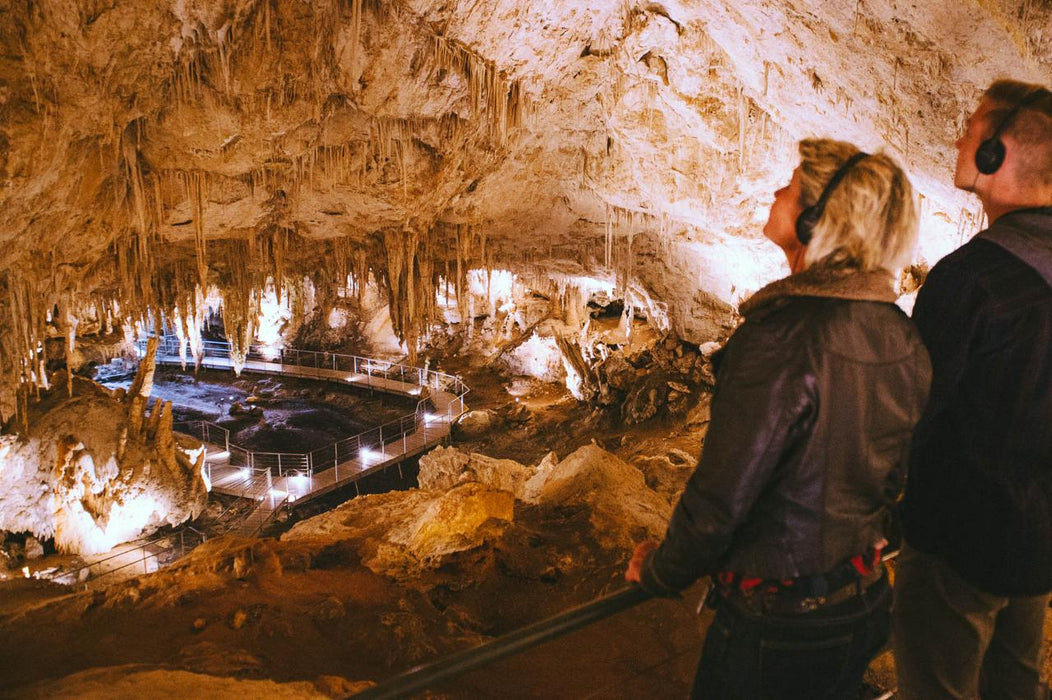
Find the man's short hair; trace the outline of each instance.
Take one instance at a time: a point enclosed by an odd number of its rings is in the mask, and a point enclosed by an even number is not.
[[[1025,178],[1032,178],[1042,185],[1052,186],[1052,91],[1040,85],[1007,79],[1000,79],[991,84],[983,94],[983,98],[993,104],[993,108],[986,114],[987,128],[986,136],[990,136],[1015,107],[1025,101],[1030,100],[1014,117],[1003,133],[1020,146],[1015,156],[1019,175]]]
[[[886,154],[876,153],[861,160],[850,169],[828,198],[822,217],[814,228],[813,236],[807,247],[806,262],[810,265],[817,264],[871,271],[882,268],[892,272],[908,262],[917,241],[918,208],[913,188],[902,168]],[[805,139],[799,143],[800,159],[801,207],[813,206],[838,169],[860,149],[849,143],[827,139]]]

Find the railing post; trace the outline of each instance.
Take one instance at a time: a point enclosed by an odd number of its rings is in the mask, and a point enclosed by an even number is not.
[[[379,435],[380,449],[381,457],[385,457],[385,449],[383,435],[383,427],[382,424],[379,428]]]

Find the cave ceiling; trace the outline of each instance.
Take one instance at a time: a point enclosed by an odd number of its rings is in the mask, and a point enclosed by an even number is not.
[[[485,234],[487,263],[602,267],[605,235],[649,235],[679,250],[650,275],[655,296],[692,295],[668,280],[676,276],[725,300],[756,281],[735,278],[742,259],[759,258],[757,275],[770,277],[780,261],[759,239],[767,207],[795,163],[795,140],[810,135],[832,135],[871,149],[883,147],[906,165],[922,195],[925,219],[920,256],[941,256],[978,223],[978,205],[950,187],[955,135],[982,88],[998,76],[1052,83],[1052,3],[1047,0],[854,0],[669,0],[661,3],[491,0],[139,0],[13,0],[0,6],[0,281],[13,301],[17,284],[38,298],[129,284],[127,267],[183,258],[199,281],[240,261],[219,244],[281,233],[296,237],[285,257],[315,249],[323,263],[334,242],[392,241],[462,227]],[[5,301],[8,319],[27,312],[27,302]],[[439,258],[454,244],[432,244]]]

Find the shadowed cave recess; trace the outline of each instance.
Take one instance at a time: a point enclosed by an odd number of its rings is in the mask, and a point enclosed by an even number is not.
[[[979,200],[953,189],[954,142],[982,90],[998,76],[1052,85],[1052,4],[1045,0],[924,1],[704,0],[630,1],[404,0],[21,0],[0,6],[0,691],[28,696],[96,693],[342,697],[410,667],[470,647],[618,588],[635,542],[660,536],[704,444],[713,382],[711,356],[737,327],[739,303],[788,271],[782,253],[761,234],[775,191],[789,182],[801,137],[829,136],[889,154],[905,167],[920,197],[920,243],[899,279],[900,306],[908,310],[928,268],[983,227]],[[655,601],[435,688],[451,697],[664,697],[686,695],[711,611],[695,612],[699,589],[679,600]],[[279,504],[263,515],[255,495],[222,491],[215,460],[237,461],[190,422],[212,422],[260,452],[308,454],[399,420],[380,442],[358,442],[346,458],[379,465],[400,438],[406,455],[316,499],[290,499],[292,479],[317,479],[331,469],[315,457],[255,471]],[[886,653],[867,672],[870,687],[890,690],[895,672]],[[298,376],[257,373],[267,363],[297,367]],[[419,428],[426,446],[412,453],[407,436]],[[148,336],[165,336],[156,367]],[[117,555],[144,562],[117,571]]]

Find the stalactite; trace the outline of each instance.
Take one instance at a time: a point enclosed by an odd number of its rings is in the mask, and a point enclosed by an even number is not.
[[[227,273],[220,283],[220,292],[222,299],[222,312],[225,335],[231,347],[230,354],[235,373],[239,374],[244,366],[245,358],[253,338],[256,318],[258,314],[259,297],[257,290],[262,289],[263,282],[252,269],[252,247],[244,240],[228,241],[225,252],[228,262],[226,267]]]
[[[419,252],[420,238],[417,231],[386,231],[382,242],[386,255],[386,278],[392,323],[395,333],[406,345],[410,363],[415,362],[419,339],[431,319],[430,314],[434,303],[429,306],[426,299],[428,295],[434,297],[433,282],[428,266],[428,276],[422,275]]]
[[[470,325],[472,320],[470,316],[468,306],[469,286],[467,280],[468,265],[470,258],[471,243],[470,238],[471,233],[469,228],[456,224],[456,280],[454,285],[457,298],[457,305],[462,325],[466,327]]]
[[[738,173],[745,173],[745,161],[746,135],[749,113],[748,104],[742,88],[738,88]]]
[[[351,68],[350,72],[352,76],[357,76],[358,54],[358,44],[360,39],[362,14],[362,0],[351,0],[352,11],[351,14],[351,36],[350,40],[351,48],[350,64]]]
[[[508,139],[509,130],[520,126],[524,107],[523,93],[518,82],[505,79],[492,61],[483,58],[455,41],[437,34],[431,34],[429,45],[429,52],[433,63],[437,69],[457,72],[468,81],[470,103],[476,116],[485,113],[488,120],[491,136],[498,144],[505,144]]]
[[[202,287],[207,287],[208,283],[207,275],[208,267],[207,247],[205,239],[204,208],[207,195],[207,175],[201,171],[182,173],[183,181],[187,199],[190,205],[191,218],[193,219],[195,250],[198,275],[198,284]]]
[[[613,217],[617,213],[608,203],[605,206],[606,211],[604,255],[604,267],[610,269],[612,265],[613,244],[614,232],[614,226]]]
[[[152,206],[148,200],[147,188],[140,164],[139,149],[141,145],[142,133],[144,127],[142,121],[135,121],[130,124],[123,135],[121,145],[121,151],[125,173],[131,187],[132,197],[132,202],[139,240],[140,250],[144,250],[148,245],[149,238],[156,228],[156,221],[154,217],[157,211],[156,206]]]

